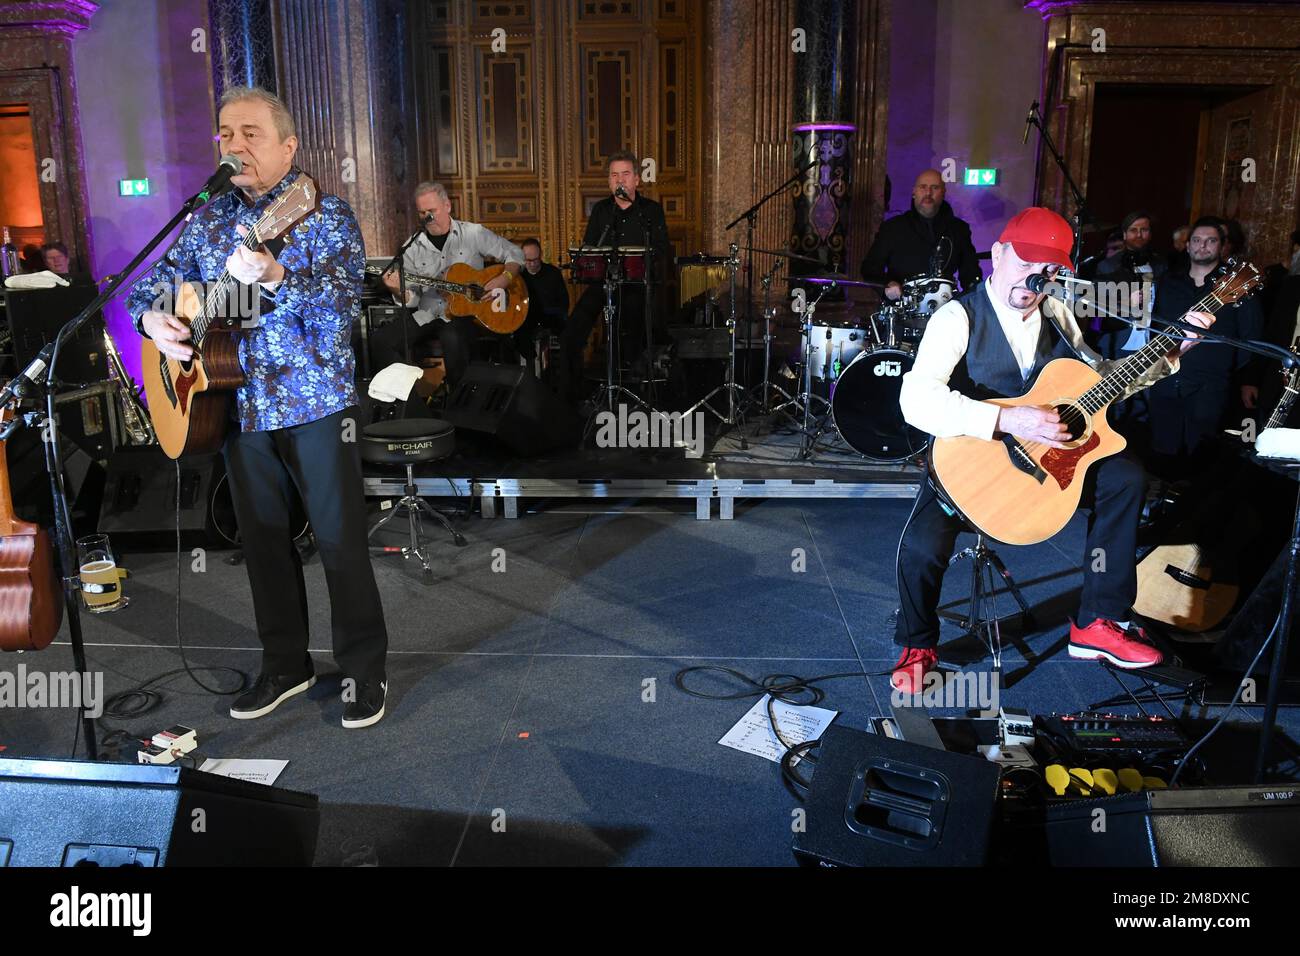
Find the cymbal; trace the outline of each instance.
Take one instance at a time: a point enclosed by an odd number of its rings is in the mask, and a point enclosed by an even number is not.
[[[815,263],[819,265],[823,265],[822,260],[815,258],[797,254],[790,253],[785,251],[763,249],[751,247],[745,247],[745,251],[778,256],[791,259]]]
[[[675,257],[674,264],[678,266],[687,265],[722,266],[729,264],[731,260],[728,256],[709,255],[704,253],[697,253],[691,255]]]
[[[825,275],[789,276],[784,280],[789,284],[801,284],[828,285],[832,283],[845,287],[884,288],[884,283],[856,280],[842,274],[823,274]]]

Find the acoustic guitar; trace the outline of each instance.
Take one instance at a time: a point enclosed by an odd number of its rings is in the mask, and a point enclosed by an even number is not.
[[[987,440],[967,436],[939,438],[932,443],[929,456],[930,474],[940,495],[972,526],[989,538],[1012,545],[1036,544],[1053,536],[1065,526],[1078,507],[1086,473],[1093,464],[1124,449],[1126,440],[1112,429],[1105,418],[1109,407],[1178,344],[1178,333],[1154,333],[1148,345],[1112,365],[1104,377],[1082,360],[1063,358],[1048,363],[1026,396],[990,400],[1001,407],[1044,406],[1055,408],[1070,434],[1062,450],[1006,434]],[[1228,272],[1216,280],[1210,292],[1189,311],[1213,312],[1246,296],[1260,285],[1263,279],[1253,265],[1230,263]]]
[[[1229,614],[1236,603],[1240,589],[1236,583],[1224,579],[1222,571],[1216,574],[1215,564],[1199,542],[1193,540],[1156,546],[1137,565],[1138,591],[1133,609],[1145,618],[1171,625],[1185,631],[1198,633],[1214,629]],[[1263,429],[1284,427],[1300,388],[1300,368],[1283,369],[1283,394]],[[1231,505],[1216,499],[1206,503],[1206,510],[1222,519]],[[1217,556],[1220,562],[1231,568],[1238,553],[1220,548]],[[1300,357],[1300,337],[1291,346],[1292,353]]]
[[[62,589],[55,567],[53,552],[46,532],[39,525],[18,520],[14,512],[6,456],[6,442],[0,442],[0,651],[24,651],[41,650],[52,642],[61,625],[64,607]],[[0,410],[0,426],[12,417],[12,411],[7,408]]]
[[[163,355],[149,338],[142,339],[141,358],[148,407],[160,447],[171,458],[219,451],[230,420],[229,409],[234,390],[244,384],[244,374],[238,358],[239,330],[231,327],[223,316],[230,295],[238,286],[228,271],[224,272],[206,295],[199,283],[186,282],[177,287],[174,314],[189,325],[194,356],[183,363]],[[318,193],[314,182],[302,172],[250,229],[242,245],[250,251],[286,232],[318,209]]]
[[[406,271],[407,282],[435,289],[448,297],[446,315],[451,317],[472,316],[486,329],[499,334],[510,334],[518,330],[527,318],[529,302],[527,288],[521,274],[513,275],[506,289],[503,301],[484,289],[484,284],[505,272],[505,266],[500,264],[477,270],[466,263],[454,263],[448,269],[444,278],[439,279]],[[384,270],[373,266],[366,268],[369,275],[382,275]]]

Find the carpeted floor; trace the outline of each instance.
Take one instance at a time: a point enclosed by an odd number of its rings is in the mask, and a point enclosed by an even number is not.
[[[402,558],[376,560],[391,638],[387,719],[365,732],[340,729],[339,676],[329,652],[329,606],[318,559],[307,565],[319,685],[263,720],[236,722],[225,715],[229,700],[204,693],[182,672],[153,685],[164,695],[159,709],[126,725],[105,720],[101,733],[122,726],[145,735],[179,722],[199,729],[202,756],[287,759],[279,785],[320,795],[324,811],[317,863],[468,865],[518,863],[789,865],[793,798],[774,764],[716,743],[754,700],[703,700],[678,691],[672,677],[682,667],[714,663],[752,675],[887,671],[896,656],[888,618],[895,605],[894,552],[910,503],[894,499],[742,503],[734,521],[695,521],[687,509],[605,513],[554,510],[513,521],[457,518],[471,544],[460,550],[439,538],[435,581],[427,586]],[[1102,666],[1067,658],[1063,621],[1077,594],[1083,528],[1079,521],[1044,545],[1002,551],[1045,629],[1008,640],[1001,702],[1039,712],[1078,710],[1119,690]],[[129,555],[131,606],[115,614],[83,618],[91,668],[104,672],[107,694],[119,693],[181,666],[175,643],[175,556],[168,552]],[[259,659],[245,571],[212,552],[200,574],[186,553],[181,578],[180,624],[191,666],[226,665],[255,675]],[[70,710],[0,710],[0,742],[6,756],[67,756],[76,723]],[[826,682],[826,703],[853,727],[890,712],[888,678],[856,676]],[[951,625],[942,655],[953,667],[988,668],[979,651]],[[58,644],[21,662],[51,671],[72,668],[66,632]],[[722,693],[742,691],[739,684],[706,674],[695,685]],[[960,602],[969,576],[951,573],[944,601]],[[1291,738],[1300,737],[1300,712],[1283,710],[1282,723]],[[1248,707],[1233,716],[1248,731],[1261,710]],[[1283,777],[1297,774],[1292,761],[1277,768]],[[1186,715],[1201,718],[1218,712],[1195,708]],[[210,683],[230,676],[204,672]]]

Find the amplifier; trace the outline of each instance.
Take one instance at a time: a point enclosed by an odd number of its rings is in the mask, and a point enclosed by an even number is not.
[[[115,382],[103,381],[84,388],[58,394],[55,398],[57,426],[63,436],[74,443],[95,460],[102,462],[110,458],[117,449],[127,443],[127,437],[121,418],[118,389]]]

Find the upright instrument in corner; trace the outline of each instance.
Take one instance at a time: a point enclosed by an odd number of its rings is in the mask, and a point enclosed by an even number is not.
[[[53,641],[61,625],[63,612],[63,596],[48,535],[40,525],[19,520],[14,512],[6,458],[6,442],[0,442],[0,651],[29,651],[43,649]],[[0,409],[0,426],[13,416],[12,410]]]
[[[987,440],[964,436],[936,439],[930,451],[930,472],[938,491],[973,527],[994,540],[1016,545],[1038,543],[1061,531],[1078,507],[1087,470],[1094,462],[1122,451],[1127,441],[1110,427],[1105,417],[1109,406],[1152,369],[1179,342],[1178,333],[1155,333],[1145,347],[1112,365],[1104,377],[1081,360],[1062,358],[1048,363],[1026,396],[991,400],[1002,407],[1046,406],[1055,408],[1071,434],[1062,450],[1006,434]],[[1252,292],[1263,280],[1251,263],[1231,263],[1228,272],[1215,281],[1210,292],[1189,311],[1215,312]]]
[[[190,325],[194,357],[183,363],[163,355],[148,337],[142,341],[142,367],[148,405],[159,444],[170,458],[217,451],[222,445],[229,420],[229,406],[233,392],[245,382],[238,356],[238,331],[221,321],[230,294],[238,284],[226,270],[206,294],[198,283],[186,282],[177,287],[174,314]],[[313,181],[303,173],[275,200],[249,231],[242,245],[250,251],[288,231],[318,208],[318,192]]]

